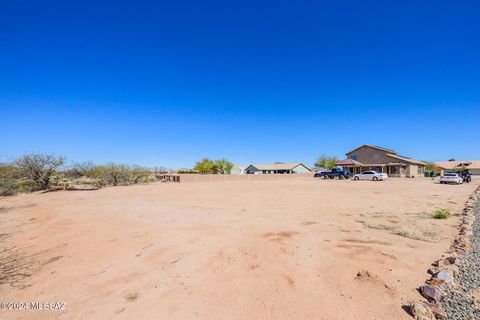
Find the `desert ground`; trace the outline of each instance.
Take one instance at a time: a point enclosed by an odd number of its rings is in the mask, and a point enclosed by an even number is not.
[[[65,304],[62,310],[0,310],[0,319],[303,319],[410,319],[402,307],[419,296],[415,289],[425,281],[429,265],[447,250],[457,230],[458,215],[444,221],[431,218],[432,211],[439,208],[450,208],[458,213],[479,182],[461,185],[439,185],[428,179],[391,179],[384,182],[299,179],[279,181],[169,183],[107,188],[96,191],[66,191],[17,195],[0,199],[0,302],[57,302]]]

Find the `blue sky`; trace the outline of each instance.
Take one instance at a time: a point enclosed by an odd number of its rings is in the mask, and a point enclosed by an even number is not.
[[[300,161],[310,164],[322,153],[342,156],[348,151],[364,143],[383,146],[415,158],[433,160],[480,158],[480,1],[470,1],[137,1],[1,1],[0,9],[0,161],[10,160],[23,153],[43,152],[66,156],[70,162],[89,160],[100,163],[112,161],[150,166],[190,167],[201,157],[226,158],[239,164],[285,161]]]

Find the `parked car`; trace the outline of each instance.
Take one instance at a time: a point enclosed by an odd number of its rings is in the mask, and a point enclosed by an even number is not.
[[[320,172],[315,173],[314,176],[316,178],[322,177],[325,179],[329,178],[331,179],[335,179],[333,178],[338,177],[339,179],[346,178],[344,179],[349,179],[350,177],[350,172],[338,168],[334,168],[330,171],[326,171]]]
[[[440,177],[440,183],[442,184],[446,184],[450,183],[459,184],[463,183],[463,179],[459,174],[455,173],[446,173]]]
[[[359,174],[354,175],[353,178],[355,180],[369,180],[376,181],[388,179],[388,175],[385,173],[374,171],[366,171]]]

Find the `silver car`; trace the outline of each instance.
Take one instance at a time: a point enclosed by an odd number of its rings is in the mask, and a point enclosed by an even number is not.
[[[463,178],[461,177],[456,173],[446,173],[440,177],[440,183],[443,184],[453,183],[456,184],[462,184],[463,182]]]
[[[374,171],[366,171],[359,174],[354,175],[353,178],[355,180],[370,180],[375,181],[384,180],[388,179],[388,175],[385,173]]]

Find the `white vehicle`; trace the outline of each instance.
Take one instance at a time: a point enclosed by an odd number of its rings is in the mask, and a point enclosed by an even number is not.
[[[440,177],[440,183],[443,184],[451,183],[458,184],[462,184],[464,179],[457,174],[455,173],[446,173]]]
[[[359,174],[354,175],[353,178],[355,180],[370,180],[375,181],[384,180],[388,179],[388,175],[385,173],[374,171],[366,171]]]

